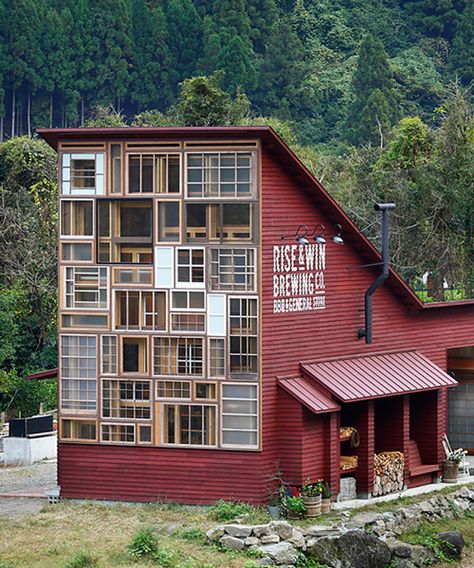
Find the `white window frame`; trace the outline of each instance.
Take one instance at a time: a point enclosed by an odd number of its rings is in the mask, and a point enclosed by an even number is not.
[[[154,262],[155,278],[155,287],[160,288],[174,288],[175,259],[174,252],[174,247],[168,246],[155,246]]]
[[[227,295],[222,293],[209,293],[207,299],[207,328],[209,336],[224,337],[227,335]]]
[[[63,272],[63,305],[65,310],[100,311],[109,309],[109,272],[108,267],[98,266],[87,266],[62,266]],[[88,292],[97,293],[97,298],[96,307],[76,305],[77,303],[75,299],[76,291],[76,273],[80,273],[86,271],[86,273],[92,272],[94,269],[97,273],[97,286],[87,289]],[[105,297],[106,295],[105,305],[101,306],[100,303],[100,295],[102,290],[105,290]],[[72,286],[72,293],[68,293],[68,283],[70,282]],[[72,297],[72,305],[68,306],[67,301],[68,297]],[[103,286],[103,279],[101,275],[105,273],[105,283]],[[72,279],[68,278],[68,273],[72,272]]]
[[[257,273],[257,249],[252,247],[226,246],[220,247],[210,247],[208,254],[209,272],[208,279],[209,277],[210,290],[217,292],[244,293],[255,293],[256,289]],[[240,256],[245,256],[245,269],[244,273],[245,279],[245,284],[243,285],[232,282],[228,284],[221,284],[221,278],[223,275],[221,260],[223,250],[233,253],[238,250],[246,253]],[[228,274],[235,274],[235,263],[227,267],[233,271]],[[249,253],[253,256],[253,264],[249,265],[248,261]],[[248,286],[247,283],[249,277],[253,279],[253,286]],[[233,261],[238,255],[232,253],[230,257]],[[217,254],[217,261],[213,260],[213,254]],[[217,274],[213,275],[213,268],[217,268]],[[217,286],[213,285],[217,282]]]
[[[100,340],[101,352],[100,350],[101,355],[100,360],[101,374],[106,376],[110,376],[114,377],[118,375],[119,361],[119,340],[117,335],[109,334],[102,334]],[[114,340],[115,344],[115,372],[108,372],[104,371],[104,338],[109,338]],[[108,356],[113,360],[114,355],[112,353]],[[113,347],[110,348],[113,349]]]
[[[105,169],[104,171],[105,156],[104,152],[97,152],[93,153],[63,153],[61,157],[61,195],[79,196],[100,195],[105,195]],[[72,179],[72,171],[71,164],[72,160],[94,160],[95,166],[95,184],[93,188],[75,188],[71,187]]]
[[[227,362],[226,341],[227,341],[226,337],[220,336],[222,337],[207,337],[207,374],[210,380],[213,381],[219,379],[225,379],[226,377]],[[223,357],[223,374],[215,375],[211,375],[211,342],[212,340],[222,341],[224,346]]]
[[[255,382],[254,383],[244,382],[226,382],[221,385],[220,393],[221,392],[220,402],[221,416],[220,441],[222,448],[255,449],[259,449],[260,420],[259,417],[260,410],[259,390],[259,384]],[[255,432],[257,441],[256,445],[236,444],[228,444],[224,443],[224,431],[237,432]],[[256,429],[224,428],[224,415],[234,416],[255,417],[257,426]],[[245,413],[228,413],[224,412],[224,401],[255,401],[257,410],[255,414]],[[224,397],[225,386],[237,386],[254,387],[256,391],[256,397],[251,399],[247,398]]]
[[[98,381],[97,377],[98,361],[98,344],[97,335],[65,333],[60,335],[60,347],[59,351],[60,373],[59,405],[61,410],[61,415],[91,415],[95,416],[97,411],[97,395]],[[65,382],[70,381],[70,386],[73,385],[79,394],[79,385],[80,381],[86,381],[91,383],[95,383],[95,399],[70,399],[69,404],[75,404],[76,407],[66,408],[64,404],[64,398],[63,398]],[[95,361],[94,366],[93,377],[75,376],[65,376],[65,362],[68,358],[76,365],[70,369],[78,370],[81,368],[79,360],[84,358],[88,361]],[[80,355],[80,346],[75,345],[75,354],[65,355],[63,351],[65,346],[64,338],[77,338],[78,343],[84,336],[91,344],[86,346],[86,355]],[[86,408],[77,408],[78,402],[92,405]],[[93,348],[94,345],[95,351],[95,356],[89,354],[88,350]],[[78,371],[77,375],[81,374]],[[92,367],[89,371],[92,371]]]
[[[175,268],[176,288],[187,288],[206,289],[206,278],[207,274],[206,267],[206,251],[205,247],[193,247],[195,246],[188,247],[178,246],[175,251],[176,256],[175,263]],[[203,270],[203,282],[192,282],[192,269],[193,265],[192,258],[192,251],[197,250],[202,251],[203,255],[203,262],[202,266]],[[180,281],[178,277],[179,271],[179,266],[189,266],[190,277],[190,281]],[[190,265],[179,265],[178,262],[179,256],[179,252],[184,250],[189,251],[190,261]]]
[[[155,400],[162,402],[166,401],[175,402],[192,402],[193,388],[192,381],[186,380],[175,379],[165,378],[160,378],[155,380]],[[187,383],[189,387],[189,397],[164,397],[159,395],[158,390],[158,386],[160,382],[181,383]]]

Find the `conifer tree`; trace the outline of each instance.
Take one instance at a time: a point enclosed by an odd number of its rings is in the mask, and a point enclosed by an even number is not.
[[[223,70],[225,74],[222,83],[223,87],[230,93],[234,93],[238,87],[242,87],[246,92],[254,89],[256,85],[257,77],[255,66],[255,57],[250,40],[246,40],[238,35],[233,35],[219,53],[217,59],[217,69]]]
[[[450,63],[450,68],[453,74],[459,77],[463,84],[468,85],[474,80],[474,1],[468,1],[464,10],[460,16],[451,54]]]
[[[410,0],[405,2],[405,6],[412,19],[413,26],[422,33],[431,36],[441,36],[449,40],[453,38],[455,31],[457,14],[455,4],[455,0]],[[468,5],[471,0],[467,0]]]
[[[353,99],[349,107],[347,123],[347,139],[354,144],[358,144],[370,142],[379,143],[382,136],[398,118],[398,107],[394,83],[387,56],[382,42],[368,34],[364,39],[360,47],[357,65],[352,81]]]

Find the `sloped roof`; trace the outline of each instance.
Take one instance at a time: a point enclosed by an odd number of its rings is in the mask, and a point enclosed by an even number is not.
[[[457,386],[457,381],[418,351],[405,351],[390,353],[358,356],[311,363],[302,363],[301,367],[305,375],[309,377],[328,391],[339,400],[345,403],[424,391]]]
[[[278,384],[295,399],[311,411],[316,414],[338,411],[340,410],[340,406],[322,391],[315,382],[304,377],[296,376],[297,377],[278,378]]]
[[[75,141],[139,139],[144,140],[179,140],[185,138],[191,140],[217,139],[229,141],[238,138],[259,138],[266,149],[277,156],[278,160],[282,163],[293,173],[293,177],[303,189],[307,191],[323,213],[324,213],[336,223],[340,223],[343,227],[345,241],[371,262],[380,262],[381,258],[380,254],[372,244],[361,232],[335,200],[287,145],[270,126],[236,126],[234,127],[135,127],[37,129],[37,133],[44,138],[47,143],[56,150],[61,140]],[[424,304],[397,273],[391,267],[389,277],[387,282],[405,303],[414,308],[425,309],[449,308],[466,305],[474,305],[474,299]]]

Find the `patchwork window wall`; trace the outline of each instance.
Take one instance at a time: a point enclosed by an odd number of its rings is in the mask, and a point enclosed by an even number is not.
[[[163,446],[170,447],[248,450],[259,449],[258,266],[259,237],[258,214],[258,155],[255,149],[187,150],[178,142],[172,151],[153,149],[150,144],[116,142],[82,150],[70,147],[61,154],[60,237],[61,289],[60,322],[60,437],[65,442]]]

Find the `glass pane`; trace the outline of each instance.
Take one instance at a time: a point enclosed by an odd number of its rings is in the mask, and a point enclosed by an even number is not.
[[[143,237],[152,238],[152,210],[151,203],[133,203],[120,204],[120,237]]]

